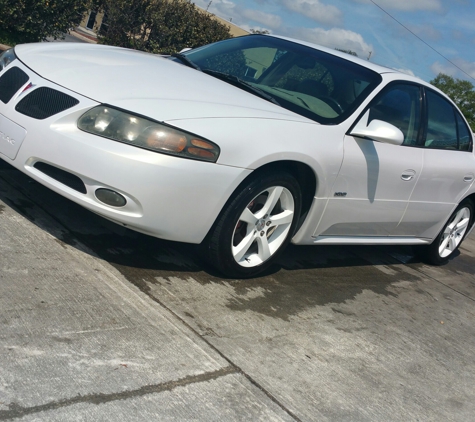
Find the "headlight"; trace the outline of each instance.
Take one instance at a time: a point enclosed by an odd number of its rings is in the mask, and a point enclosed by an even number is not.
[[[217,145],[207,140],[169,126],[112,108],[107,106],[101,105],[90,110],[81,116],[78,121],[78,128],[86,132],[149,150],[181,157],[213,162],[217,161],[220,151]]]
[[[7,67],[12,61],[16,59],[16,57],[13,48],[8,50],[7,50],[0,54],[0,71],[1,71]]]

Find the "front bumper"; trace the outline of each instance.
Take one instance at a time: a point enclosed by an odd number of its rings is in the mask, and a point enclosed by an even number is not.
[[[0,157],[29,176],[63,196],[106,218],[129,228],[164,239],[200,244],[229,197],[243,179],[249,174],[249,170],[169,156],[141,149],[80,131],[76,124],[78,118],[87,110],[99,104],[94,101],[56,85],[42,78],[23,65],[19,60],[15,60],[6,70],[16,65],[29,76],[28,82],[5,104],[0,101]],[[53,116],[40,120],[18,112],[15,108],[22,99],[37,87],[47,87],[64,93],[78,100],[78,104]],[[85,188],[84,193],[45,173],[37,162],[62,170],[79,178]],[[100,187],[120,193],[127,201],[126,205],[120,208],[109,206],[97,199],[95,193]],[[21,142],[16,143],[19,136],[12,128],[23,134]],[[33,87],[22,93],[22,89],[31,83]]]

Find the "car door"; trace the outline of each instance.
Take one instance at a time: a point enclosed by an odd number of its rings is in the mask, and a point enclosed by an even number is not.
[[[434,238],[457,204],[463,199],[464,195],[473,183],[475,175],[475,158],[472,151],[472,134],[460,113],[449,100],[432,90],[426,88],[427,127],[422,146],[424,165],[420,176],[410,200],[408,208],[401,223],[397,229],[396,234],[410,233],[414,236],[425,238]]]
[[[358,126],[370,124],[374,119],[389,123],[398,128],[404,136],[403,145],[394,145],[369,139],[365,139],[347,134],[344,139],[344,159],[333,189],[333,197],[329,198],[323,215],[313,236],[388,236],[392,234],[402,219],[410,197],[422,168],[423,150],[415,147],[420,131],[421,109],[421,88],[417,84],[398,82],[389,85],[374,99],[357,123]]]

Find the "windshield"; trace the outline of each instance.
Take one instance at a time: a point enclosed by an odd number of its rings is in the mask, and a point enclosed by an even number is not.
[[[183,53],[185,57],[201,70],[210,74],[220,75],[220,79],[225,80],[222,76],[224,74],[233,76],[228,81],[235,85],[239,81],[245,90],[245,84],[258,89],[254,91],[246,89],[258,96],[260,91],[266,93],[276,103],[285,108],[321,123],[336,124],[346,119],[381,81],[380,74],[352,62],[316,49],[285,40],[261,35],[250,35],[223,41],[208,45]]]

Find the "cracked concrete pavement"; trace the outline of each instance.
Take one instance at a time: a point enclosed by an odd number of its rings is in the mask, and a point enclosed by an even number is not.
[[[2,358],[0,362],[0,420],[144,420],[287,420],[293,420],[288,414],[240,371],[165,308],[159,306],[125,279],[118,271],[86,250],[68,245],[58,240],[64,229],[42,210],[34,205],[2,180],[0,184],[0,347]],[[27,209],[29,220],[10,207],[8,203],[19,204]]]
[[[470,421],[475,413],[475,323],[475,236],[465,240],[461,254],[444,267],[429,267],[416,259],[408,247],[290,247],[277,266],[256,280],[223,279],[196,259],[194,247],[162,241],[126,231],[54,194],[6,164],[0,163],[0,404],[0,420],[47,421],[254,420],[357,421]]]

